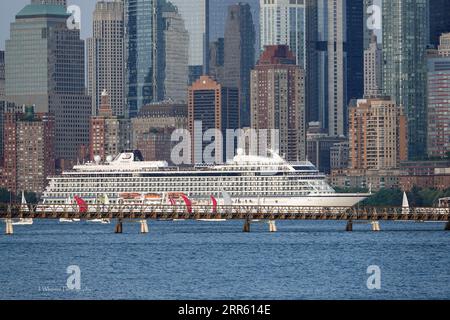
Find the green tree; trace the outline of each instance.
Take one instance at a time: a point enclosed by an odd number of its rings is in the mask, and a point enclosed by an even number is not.
[[[378,207],[384,207],[393,206],[397,207],[402,205],[403,192],[399,189],[383,189],[378,192],[361,203],[361,206]]]

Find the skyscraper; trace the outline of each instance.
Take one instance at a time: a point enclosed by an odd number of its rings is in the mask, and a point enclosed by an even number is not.
[[[166,161],[170,164],[172,163],[171,154],[173,148],[178,142],[171,141],[171,137],[173,132],[178,129],[187,129],[187,105],[183,103],[177,103],[165,101],[145,106],[141,110],[138,117],[132,119],[132,135],[133,149],[141,151],[145,161]]]
[[[441,35],[438,54],[434,55],[430,55],[427,59],[427,117],[428,121],[427,126],[427,153],[429,157],[438,157],[445,158],[450,150],[450,33]]]
[[[450,11],[450,1],[446,0],[429,0],[429,32],[430,30],[429,38],[430,36],[429,44],[433,45],[436,49],[439,44],[439,39],[442,34],[450,32],[450,21],[449,17]]]
[[[253,22],[255,27],[256,39],[256,48],[259,48],[259,32],[260,26],[259,22],[260,10],[260,0],[244,0],[240,1],[234,0],[210,0],[209,9],[209,38],[210,42],[213,42],[220,38],[224,36],[226,25],[228,11],[227,9],[230,5],[239,4],[248,4],[250,7]],[[258,49],[254,52],[258,57],[260,53]]]
[[[364,25],[366,24],[364,12],[364,0],[347,0],[345,7],[345,22],[346,26],[345,31],[345,39],[344,50],[346,53],[346,64],[344,80],[347,86],[346,91],[347,91],[346,96],[345,107],[353,99],[358,99],[362,97],[364,92]],[[344,134],[346,134],[347,129],[344,129]],[[346,127],[347,121],[344,121]],[[349,113],[345,112],[345,116]]]
[[[98,113],[91,118],[90,127],[90,141],[89,145],[90,151],[90,161],[94,160],[95,156],[100,156],[104,162],[108,156],[113,157],[113,158],[122,151],[130,148],[131,138],[131,120],[121,117],[114,116],[114,114],[110,102],[110,98],[108,93],[105,89],[101,95],[100,103]]]
[[[5,59],[5,53],[4,51],[0,51],[0,102],[4,100],[5,96],[5,62],[4,57]]]
[[[364,96],[372,96],[379,95],[382,91],[382,65],[383,61],[382,54],[382,48],[380,44],[378,44],[376,35],[373,33],[369,47],[364,51]]]
[[[19,191],[29,191],[39,193],[43,192],[47,183],[47,177],[55,173],[54,142],[55,135],[54,126],[54,117],[45,113],[34,113],[34,107],[25,107],[22,113],[14,112],[9,112],[5,114],[5,156],[3,176],[2,178],[7,189],[15,193]]]
[[[317,107],[318,90],[317,87],[317,56],[316,52],[317,28],[317,15],[318,5],[317,0],[260,0],[260,52],[263,52],[266,45],[288,45],[290,49],[296,56],[296,63],[305,70],[305,77],[306,115],[307,121],[317,121],[319,117]]]
[[[407,145],[406,118],[403,113],[403,109],[397,106],[394,101],[388,98],[378,98],[374,99],[361,99],[349,108],[349,145],[350,169],[376,170],[397,168],[401,161],[407,160]]]
[[[217,137],[214,141],[215,151],[214,155],[216,163],[223,163],[226,159],[227,154],[226,152],[227,140],[226,129],[232,129],[234,130],[239,128],[239,92],[237,88],[228,88],[223,86],[208,76],[202,76],[188,88],[188,127],[191,134],[192,148],[192,158],[194,163],[202,163],[203,153],[208,143],[203,141],[203,134],[210,129],[216,129],[223,135],[223,140]],[[201,122],[201,128],[197,128],[196,122]],[[219,150],[223,151],[220,154]]]
[[[125,36],[126,82],[126,95],[128,112],[131,117],[136,116],[140,109],[145,105],[157,100],[157,87],[158,75],[157,71],[158,63],[157,57],[158,47],[157,49],[158,27],[157,20],[158,6],[156,0],[124,0],[125,22],[125,26],[126,32]]]
[[[70,160],[76,160],[79,146],[88,144],[89,117],[91,113],[91,100],[85,93],[84,41],[80,39],[80,30],[67,28],[67,20],[69,16],[66,12],[66,8],[62,5],[31,4],[24,7],[16,16],[16,20],[11,25],[10,39],[6,41],[6,51],[5,55],[6,69],[6,99],[18,105],[35,105],[37,113],[52,113],[55,117],[55,150],[56,158]]]
[[[188,67],[189,59],[189,34],[185,27],[184,21],[173,4],[167,3],[162,10],[163,30],[163,39],[162,43],[159,47],[162,55],[162,60],[163,66],[162,79],[163,83],[161,87],[163,91],[160,95],[165,99],[169,99],[175,101],[187,101],[187,89],[189,77],[189,71]]]
[[[279,151],[289,161],[301,161],[306,159],[306,134],[305,111],[305,96],[304,98],[305,76],[304,71],[300,66],[296,65],[296,59],[294,53],[289,50],[288,46],[284,45],[278,45],[274,46],[267,46],[260,59],[252,72],[251,79],[251,128],[258,130],[262,129],[267,130],[275,129],[279,131]],[[269,149],[274,147],[269,145]]]
[[[304,0],[260,0],[260,25],[261,23],[260,40],[261,52],[265,51],[265,46],[270,45],[288,45],[290,49],[296,56],[296,63],[306,69],[306,53],[307,49],[306,44],[306,4]]]
[[[209,70],[209,22],[209,4],[210,0],[192,0],[188,1],[184,0],[171,0],[170,2],[176,6],[184,21],[186,29],[189,33],[189,37],[190,41],[189,46],[189,84],[191,84],[199,78],[203,74],[208,74]]]
[[[209,60],[210,58],[209,67],[210,72],[209,75],[216,80],[219,81],[223,79],[224,73],[224,57],[225,53],[224,46],[224,38],[218,38],[217,40],[210,43],[210,47]]]
[[[239,3],[229,7],[224,40],[224,72],[222,82],[223,86],[238,88],[240,95],[240,115],[241,127],[250,125],[250,73],[255,63],[255,30],[252,18],[251,9],[248,4]]]
[[[122,2],[117,0],[112,2],[106,1],[101,1],[97,2],[93,17],[93,37],[87,40],[88,52],[88,92],[92,99],[92,114],[95,115],[99,109],[101,92],[106,89],[110,96],[110,102],[114,115],[124,116],[128,114],[126,109],[124,93],[125,76],[124,47],[124,10]]]
[[[364,7],[363,0],[348,1],[344,0],[317,0],[317,30],[318,30],[316,47],[317,51],[317,70],[318,77],[317,81],[318,119],[331,136],[347,135],[347,106],[351,99],[362,97],[363,93],[363,71],[364,31]]]
[[[425,58],[428,36],[428,0],[393,0],[383,2],[383,88],[384,94],[391,97],[397,105],[402,106],[405,110],[408,122],[409,158],[423,156],[426,152],[426,63]]]

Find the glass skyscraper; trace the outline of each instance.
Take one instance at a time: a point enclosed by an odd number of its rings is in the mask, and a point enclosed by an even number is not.
[[[251,9],[249,5],[244,3],[240,3],[229,6],[224,39],[224,70],[223,79],[219,79],[225,87],[238,88],[240,95],[240,121],[241,127],[246,127],[250,126],[250,78],[251,70],[255,64],[255,30],[252,18]]]
[[[125,37],[126,63],[126,90],[127,106],[130,117],[136,116],[140,109],[145,105],[154,101],[157,93],[157,76],[156,72],[157,62],[157,39],[157,0],[125,0],[125,25],[126,33]]]
[[[426,50],[428,39],[428,0],[392,0],[383,2],[383,90],[385,95],[391,96],[396,103],[404,108],[408,123],[409,157],[414,158],[422,156],[426,153],[426,76]]]
[[[437,47],[439,44],[439,39],[442,34],[450,32],[450,0],[429,0],[429,14],[430,34],[430,38],[429,43]]]
[[[363,76],[364,28],[364,5],[363,0],[318,0],[314,13],[316,17],[311,21],[317,21],[316,47],[317,51],[317,104],[318,108],[316,112],[323,128],[328,130],[329,136],[342,136],[347,134],[348,128],[348,105],[351,99],[362,98],[364,81]]]
[[[60,4],[30,4],[24,7],[16,16],[15,22],[11,24],[10,39],[6,41],[5,61],[6,65],[6,99],[20,106],[25,105],[35,105],[36,112],[51,113],[55,116],[56,146],[56,158],[71,160],[77,159],[77,150],[82,145],[87,145],[89,132],[89,118],[91,114],[91,100],[85,93],[85,78],[84,41],[80,39],[80,30],[67,28],[67,20],[69,16],[64,5]]]
[[[259,48],[259,32],[260,26],[259,22],[260,8],[260,0],[244,0],[240,1],[234,0],[209,0],[209,38],[210,42],[214,42],[223,37],[224,35],[227,17],[228,9],[229,5],[242,4],[249,4],[252,18],[255,28],[256,38],[256,48]],[[256,58],[259,58],[260,53],[259,50],[256,50]]]
[[[268,45],[288,45],[290,49],[296,56],[297,64],[306,69],[306,63],[306,5],[304,0],[275,0],[269,1],[265,0],[261,0],[260,5],[260,20],[261,24],[260,37],[261,45],[260,52],[264,52],[264,47]]]
[[[189,81],[190,85],[203,74],[208,74],[209,70],[209,8],[210,0],[170,0],[177,8],[183,19],[187,30],[189,33]]]

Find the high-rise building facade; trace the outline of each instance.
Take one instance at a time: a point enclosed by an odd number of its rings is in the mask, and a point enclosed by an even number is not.
[[[306,120],[307,122],[319,120],[318,99],[318,77],[316,44],[318,36],[318,4],[317,0],[260,0],[260,52],[264,52],[264,45],[288,45],[291,51],[293,51],[296,57],[296,63],[305,70],[305,88]]]
[[[261,129],[268,130],[274,129],[279,131],[279,152],[289,161],[302,161],[306,159],[306,135],[305,112],[305,77],[304,70],[296,64],[296,59],[294,53],[289,50],[288,46],[282,45],[267,46],[260,59],[252,72],[251,79],[251,127],[257,130]],[[268,146],[268,148],[273,148],[273,146]]]
[[[191,84],[198,79],[201,75],[209,73],[209,16],[210,0],[192,0],[188,1],[184,0],[171,0],[170,2],[176,6],[184,21],[186,29],[189,33],[189,84]]]
[[[450,21],[449,17],[450,7],[450,1],[446,0],[429,0],[429,44],[433,45],[436,49],[440,42],[439,38],[442,34],[450,32]]]
[[[375,98],[371,99],[363,99],[357,100],[355,104],[350,106],[349,111],[349,169],[374,170],[389,169],[398,168],[400,161],[407,160],[407,145],[406,118],[403,114],[403,110],[395,102],[388,98]]]
[[[427,117],[428,121],[427,126],[427,153],[429,157],[438,157],[443,158],[447,156],[450,151],[450,54],[450,32],[441,36],[438,54],[427,57]]]
[[[202,76],[188,88],[188,128],[191,135],[193,163],[203,163],[203,153],[208,143],[203,140],[203,134],[210,129],[215,129],[222,134],[223,139],[216,138],[214,144],[215,148],[214,157],[216,163],[223,163],[227,158],[226,148],[228,143],[226,131],[228,129],[235,130],[239,128],[239,90],[236,88],[228,88],[223,86],[208,76]],[[201,121],[201,127],[197,126]]]
[[[203,73],[203,53],[201,57],[201,64],[198,58],[193,60],[200,63],[192,68],[193,63],[190,55],[196,55],[199,51],[198,47],[191,48],[193,40],[198,45],[198,32],[191,33],[185,19],[188,18],[196,23],[204,18],[201,11],[197,12],[198,6],[190,2],[179,6],[174,6],[173,1],[159,0],[125,0],[125,31],[126,79],[126,92],[127,106],[130,118],[136,116],[142,107],[149,104],[167,99],[178,100],[186,100],[185,94],[191,71],[199,76]],[[194,16],[185,15],[181,8],[189,9],[188,13]],[[200,50],[204,49],[202,44]]]
[[[209,58],[210,59],[209,66],[209,75],[216,80],[219,81],[224,78],[224,57],[225,53],[224,46],[224,37],[218,39],[210,43],[210,47]]]
[[[109,157],[114,158],[122,151],[130,148],[131,142],[131,123],[129,119],[122,117],[115,116],[110,103],[110,98],[108,93],[105,89],[101,95],[99,110],[97,115],[91,118],[90,129],[90,140],[89,144],[90,150],[90,161],[94,160],[97,155],[104,161]]]
[[[334,146],[330,148],[330,169],[333,170],[347,169],[349,164],[349,145],[348,141],[344,142],[334,144]]]
[[[260,10],[260,0],[244,0],[240,1],[232,0],[209,0],[209,38],[210,42],[214,42],[219,38],[223,37],[225,32],[228,12],[228,7],[232,5],[239,4],[248,4],[252,15],[252,19],[255,27],[256,39],[257,44],[255,48],[259,48],[259,32],[260,26],[259,22]],[[258,49],[255,52],[255,57],[259,56],[260,53]]]
[[[103,90],[106,89],[110,96],[110,102],[114,115],[123,116],[128,114],[125,101],[124,90],[125,80],[124,37],[124,11],[123,2],[115,0],[116,1],[101,1],[97,2],[93,16],[93,36],[87,40],[88,54],[88,92],[92,99],[92,114],[96,116],[101,102],[100,97]]]
[[[383,62],[382,49],[381,44],[377,43],[377,38],[375,34],[372,34],[371,40],[368,48],[364,52],[364,96],[372,96],[379,95],[382,91],[382,68]]]
[[[288,45],[290,49],[296,55],[296,63],[306,69],[306,53],[307,49],[306,44],[306,4],[304,0],[260,0],[260,24],[261,24],[260,39],[261,51],[262,53],[267,45]]]
[[[187,89],[189,78],[189,71],[188,67],[189,59],[189,34],[185,27],[185,23],[182,17],[174,6],[169,3],[164,8],[162,12],[163,28],[163,42],[160,48],[163,59],[162,88],[163,92],[161,94],[164,100],[170,99],[174,101],[186,102],[187,98]]]
[[[54,141],[55,134],[54,127],[54,119],[51,115],[43,113],[34,113],[34,107],[26,107],[24,111],[20,113],[14,112],[6,112],[4,121],[5,129],[4,133],[5,137],[4,143],[5,155],[2,181],[7,188],[14,193],[21,191],[27,191],[39,193],[43,192],[47,184],[47,177],[55,173]]]
[[[383,93],[393,98],[396,104],[404,108],[408,121],[409,158],[422,157],[426,152],[426,68],[426,50],[428,39],[428,0],[394,0],[383,2]]]
[[[171,153],[174,146],[178,143],[171,140],[172,133],[178,129],[187,129],[187,123],[188,113],[186,104],[165,101],[145,106],[142,108],[138,116],[132,119],[132,137],[133,149],[140,150],[145,161],[166,161],[172,165]]]
[[[4,57],[5,52],[4,51],[0,51],[0,101],[3,101],[5,98],[5,56]]]
[[[317,89],[315,93],[317,97],[318,119],[327,130],[330,136],[339,136],[346,135],[348,126],[347,121],[347,107],[350,100],[362,97],[364,89],[364,81],[363,77],[364,69],[363,53],[364,49],[364,5],[363,0],[350,1],[342,0],[318,0],[315,12],[317,25]]]
[[[252,18],[251,8],[248,4],[241,3],[229,6],[224,39],[224,70],[223,79],[219,79],[224,86],[238,88],[240,95],[240,127],[248,127],[250,124],[250,76],[251,70],[254,66],[255,62],[255,30]]]
[[[16,20],[11,25],[10,39],[6,41],[5,61],[6,65],[6,81],[5,92],[7,100],[19,106],[26,105],[35,105],[37,113],[52,113],[55,117],[55,158],[76,161],[78,146],[87,144],[89,140],[89,118],[91,114],[91,98],[85,94],[85,80],[84,41],[80,39],[80,30],[67,28],[67,20],[69,16],[66,12],[66,8],[62,5],[31,4],[24,7],[16,16]]]
[[[125,42],[126,78],[126,93],[127,107],[130,117],[136,116],[140,109],[145,105],[157,100],[157,83],[158,77],[157,68],[158,64],[157,55],[157,39],[158,35],[157,30],[157,14],[158,6],[156,0],[124,0]]]

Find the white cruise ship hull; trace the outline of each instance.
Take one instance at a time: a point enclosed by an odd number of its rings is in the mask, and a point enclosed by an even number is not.
[[[233,205],[245,205],[278,206],[290,206],[313,207],[351,207],[366,199],[370,194],[331,194],[329,195],[323,195],[300,197],[285,197],[265,198],[261,198],[233,199]],[[224,205],[223,200],[218,200],[219,205]]]

